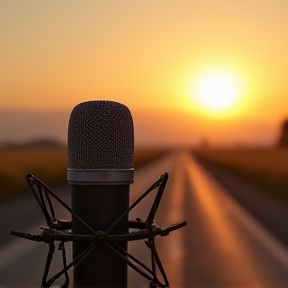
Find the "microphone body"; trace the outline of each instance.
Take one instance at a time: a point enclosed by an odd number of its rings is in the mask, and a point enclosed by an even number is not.
[[[74,108],[70,116],[68,130],[68,160],[67,179],[71,186],[72,210],[91,227],[96,231],[106,231],[129,207],[129,186],[133,182],[134,172],[133,166],[134,160],[134,138],[133,121],[129,109],[120,103],[109,101],[90,101],[81,103]],[[127,288],[127,263],[106,245],[100,242],[92,251],[74,267],[73,275],[74,279],[74,288],[91,287],[107,288],[112,287]],[[72,215],[72,229],[74,234],[91,234],[90,230]],[[112,229],[111,233],[116,234],[128,233],[128,214]],[[73,260],[82,253],[91,243],[78,241],[73,243]],[[127,241],[116,243],[127,251]]]

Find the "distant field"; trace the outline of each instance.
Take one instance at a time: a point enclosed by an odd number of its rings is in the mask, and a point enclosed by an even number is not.
[[[63,148],[35,149],[12,148],[8,149],[0,149],[0,201],[5,198],[20,194],[29,193],[30,191],[25,179],[26,174],[31,173],[42,180],[49,186],[54,186],[62,183],[66,183],[67,163],[67,150]],[[134,163],[135,169],[162,155],[167,152],[166,150],[154,149],[137,149],[135,152]]]
[[[216,165],[254,184],[261,188],[265,192],[272,196],[285,201],[288,202],[288,149],[282,148],[276,148],[274,149],[210,149],[196,150],[195,154],[199,159],[207,161]]]

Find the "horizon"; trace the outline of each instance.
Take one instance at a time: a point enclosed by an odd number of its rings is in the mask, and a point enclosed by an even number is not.
[[[202,127],[206,125],[208,133],[203,132],[201,128],[197,124],[193,126],[193,118],[190,113],[170,111],[167,118],[163,118],[159,123],[154,120],[159,113],[158,110],[146,112],[133,109],[131,112],[134,124],[135,147],[142,147],[199,147],[204,144],[210,147],[274,147],[280,137],[281,126],[286,117],[272,123],[266,123],[248,120],[239,124],[233,123],[218,122],[214,123],[201,119],[202,123]],[[67,134],[70,111],[63,109],[57,111],[53,110],[49,111],[24,111],[12,109],[7,110],[2,109],[0,116],[0,144],[23,144],[32,141],[42,139],[52,139],[65,145],[67,142]],[[226,139],[236,128],[238,132],[236,137],[230,137],[230,142]],[[187,126],[180,127],[173,119],[181,120],[181,123],[187,123]],[[197,123],[197,116],[194,119]],[[175,139],[170,139],[172,135]],[[18,129],[19,133],[15,133]],[[214,134],[210,132],[214,130]]]

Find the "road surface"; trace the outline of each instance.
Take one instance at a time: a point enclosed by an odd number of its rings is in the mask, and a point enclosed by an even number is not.
[[[262,287],[288,287],[288,253],[285,247],[270,234],[243,209],[199,164],[189,153],[183,151],[172,153],[166,157],[140,169],[135,174],[135,181],[131,188],[131,202],[135,199],[166,171],[170,176],[155,221],[163,227],[185,220],[189,222],[187,226],[170,234],[166,237],[158,237],[156,244],[171,286],[175,288],[206,287],[216,288],[241,287],[253,288]],[[0,251],[0,287],[39,287],[47,249],[43,243],[34,243],[27,240],[5,240]],[[129,244],[129,251],[144,262],[149,264],[148,251],[142,240]],[[153,194],[140,204],[131,212],[130,219],[141,218],[146,220]],[[147,280],[129,269],[129,287],[149,287]],[[43,223],[40,211],[34,222],[30,219],[28,229],[32,230]],[[67,193],[62,189],[62,196],[69,202],[69,188]],[[67,213],[62,208],[60,215],[67,219]],[[59,270],[59,257],[53,271]],[[27,224],[23,218],[23,226]]]

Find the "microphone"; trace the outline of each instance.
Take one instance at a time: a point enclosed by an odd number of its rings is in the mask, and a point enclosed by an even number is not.
[[[129,109],[122,104],[111,101],[100,100],[84,102],[75,106],[70,116],[68,128],[68,157],[67,180],[71,187],[71,201],[72,211],[96,231],[104,231],[129,208],[129,189],[134,177],[134,135],[133,120]],[[114,287],[127,287],[127,263],[106,245],[100,242],[91,252],[74,267],[73,275],[74,279],[74,288],[93,287],[109,288]],[[76,217],[72,216],[72,230],[74,234],[91,234],[90,230],[81,223]],[[113,234],[123,234],[128,233],[128,215],[113,227]],[[73,244],[73,259],[77,258],[91,243],[76,240]],[[127,251],[127,240],[116,243]]]

